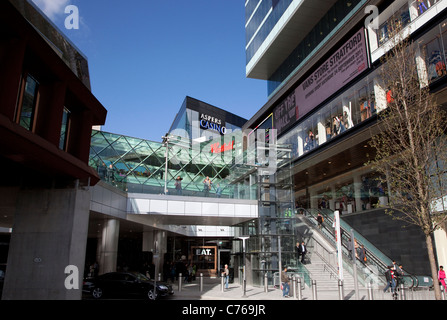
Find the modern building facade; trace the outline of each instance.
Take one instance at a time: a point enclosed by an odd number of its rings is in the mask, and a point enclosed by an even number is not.
[[[445,62],[444,33],[447,1],[375,0],[371,1],[249,0],[245,1],[247,77],[266,80],[268,101],[248,120],[194,98],[186,97],[170,127],[158,142],[92,129],[105,123],[106,111],[90,91],[87,59],[28,1],[12,0],[0,3],[2,35],[0,63],[4,72],[0,78],[0,130],[3,136],[0,161],[10,169],[2,182],[0,230],[8,249],[0,252],[7,269],[2,299],[80,299],[80,290],[69,290],[64,286],[66,265],[77,266],[82,277],[88,273],[90,264],[98,262],[101,273],[123,269],[141,270],[152,264],[151,277],[161,273],[166,279],[173,264],[179,273],[186,263],[196,265],[198,272],[217,277],[225,262],[231,266],[235,277],[257,285],[278,283],[277,273],[284,264],[297,270],[308,285],[317,275],[313,265],[324,264],[326,273],[337,274],[336,245],[333,224],[336,210],[341,214],[343,266],[350,273],[349,251],[350,231],[355,230],[355,239],[367,248],[368,266],[359,263],[361,285],[371,281],[380,286],[383,268],[393,259],[403,264],[406,271],[427,284],[431,284],[423,236],[417,228],[403,228],[373,204],[387,202],[388,187],[378,184],[376,173],[365,164],[375,153],[367,144],[377,126],[377,113],[386,108],[387,94],[379,75],[387,38],[387,22],[398,19],[429,58],[420,61],[420,70],[441,104],[445,103]],[[447,264],[447,245],[445,229],[435,234],[438,263]],[[296,253],[296,243],[306,242],[312,258],[302,263]],[[378,9],[378,29],[365,22],[371,13],[366,9],[370,4]],[[315,218],[319,212],[326,219],[319,230]]]
[[[9,250],[2,251],[2,264],[7,263],[7,275],[4,280],[2,299],[80,299],[79,291],[67,290],[64,285],[66,267],[70,265],[83,265],[85,258],[85,248],[87,241],[90,194],[86,189],[101,180],[95,170],[88,165],[92,126],[105,124],[107,111],[91,92],[86,58],[32,5],[25,1],[1,1],[0,6],[0,67],[2,71],[0,77],[0,121],[1,149],[0,162],[4,170],[0,187],[1,209],[0,226]]]
[[[163,142],[156,142],[100,131],[93,130],[90,155],[90,166],[96,169],[102,181],[113,189],[122,191],[121,195],[124,205],[122,216],[118,212],[116,217],[121,219],[121,224],[134,222],[134,229],[140,229],[144,226],[157,234],[163,232],[165,237],[161,251],[164,255],[155,261],[155,247],[151,244],[142,249],[145,237],[142,232],[132,238],[140,244],[119,253],[118,266],[122,266],[123,261],[135,269],[145,263],[156,263],[159,271],[166,264],[191,262],[196,264],[201,272],[215,276],[218,269],[226,263],[230,263],[231,243],[234,233],[232,226],[257,216],[257,187],[249,183],[254,175],[246,174],[251,168],[238,159],[244,157],[241,129],[246,120],[223,110],[193,98],[187,96]],[[100,221],[111,217],[105,212],[102,198],[97,201],[94,196],[95,202],[91,209]],[[93,247],[92,254],[88,260],[102,260],[97,250],[98,236],[97,232],[91,232],[89,236]],[[198,251],[210,249],[212,253],[212,261],[203,266],[203,258],[194,254]],[[117,261],[113,261],[111,269],[116,268]],[[113,194],[111,198],[120,198],[119,194]],[[120,239],[121,244],[125,243],[127,239]],[[209,178],[209,184],[204,183]]]
[[[364,164],[374,156],[374,150],[369,147],[368,142],[377,125],[377,113],[386,108],[388,89],[383,86],[379,75],[381,66],[380,58],[384,55],[388,37],[388,29],[390,22],[398,21],[418,44],[420,51],[420,78],[430,80],[430,87],[441,105],[445,103],[445,81],[443,67],[445,60],[443,42],[447,3],[442,1],[263,1],[250,0],[246,2],[246,49],[247,61],[246,72],[248,77],[267,80],[269,101],[242,128],[258,128],[276,131],[278,143],[291,146],[291,168],[295,206],[310,213],[325,212],[332,218],[335,210],[340,211],[347,231],[352,227],[368,240],[386,256],[402,263],[410,273],[429,274],[424,240],[421,233],[416,230],[402,231],[402,226],[397,224],[384,214],[383,210],[374,210],[373,203],[387,204],[387,186],[378,183],[376,172]],[[445,264],[445,229],[437,232],[436,241],[439,264]],[[378,29],[369,24],[373,12],[370,5],[378,10]],[[291,258],[284,263],[295,265],[295,261]],[[253,244],[253,253],[261,247]],[[289,247],[288,251],[292,257],[293,248]],[[414,251],[423,253],[415,257]],[[295,234],[298,239],[304,236]],[[422,58],[426,52],[427,60]]]

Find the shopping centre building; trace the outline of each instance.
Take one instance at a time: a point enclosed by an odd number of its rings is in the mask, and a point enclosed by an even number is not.
[[[298,271],[307,283],[318,276],[314,265],[325,265],[325,271],[339,276],[333,220],[335,211],[341,213],[343,265],[346,277],[352,272],[349,257],[350,232],[355,232],[355,239],[367,249],[368,265],[359,264],[359,278],[364,286],[373,279],[380,286],[383,269],[394,260],[402,263],[406,272],[420,282],[432,283],[423,233],[416,227],[403,227],[374,204],[387,204],[388,187],[378,183],[377,174],[366,164],[375,154],[368,142],[377,128],[377,114],[387,106],[387,91],[380,76],[381,60],[388,42],[388,24],[397,20],[406,28],[426,59],[420,59],[422,77],[429,80],[431,90],[441,105],[447,102],[444,39],[447,17],[447,0],[432,1],[245,0],[246,28],[246,77],[266,80],[268,100],[250,119],[245,119],[195,98],[186,96],[172,125],[158,142],[104,131],[99,127],[105,123],[106,111],[89,91],[88,66],[82,54],[27,1],[13,0],[1,3],[2,30],[20,30],[2,33],[1,64],[8,72],[1,76],[1,130],[11,138],[1,142],[3,167],[12,168],[2,182],[2,201],[0,262],[7,268],[2,299],[80,299],[80,290],[67,290],[64,286],[64,268],[68,265],[77,265],[82,275],[96,260],[101,273],[121,269],[141,270],[145,264],[153,265],[152,274],[167,277],[171,265],[195,264],[199,272],[216,277],[223,265],[229,263],[236,278],[245,278],[249,284],[262,285],[266,274],[269,284],[278,284],[275,275],[284,264]],[[438,264],[447,264],[447,242],[444,228],[434,234]],[[310,252],[305,265],[299,261],[295,248],[296,242],[306,242]],[[365,22],[373,12],[369,4],[378,9],[378,28]],[[314,218],[319,212],[325,219],[322,229],[318,229]],[[14,172],[24,172],[19,182]]]

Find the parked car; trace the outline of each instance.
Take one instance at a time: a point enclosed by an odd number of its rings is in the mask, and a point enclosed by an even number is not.
[[[133,272],[111,272],[100,275],[95,278],[88,278],[84,281],[83,288],[83,292],[91,294],[92,298],[99,299],[105,296],[115,296],[133,298],[146,298],[150,300],[154,300],[174,293],[172,286],[163,282],[156,282],[156,290],[154,290],[154,282],[141,273]]]
[[[5,275],[6,269],[6,264],[0,264],[0,299],[1,299],[3,288]]]

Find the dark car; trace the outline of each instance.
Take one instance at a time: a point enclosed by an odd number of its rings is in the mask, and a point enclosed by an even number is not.
[[[156,290],[154,290],[154,281],[140,273],[134,272],[111,272],[100,275],[95,278],[88,278],[84,281],[83,288],[83,292],[91,294],[93,298],[98,299],[102,298],[105,296],[109,297],[114,296],[133,298],[145,298],[150,300],[154,300],[174,293],[172,286],[162,282],[156,282]]]
[[[5,275],[6,269],[6,264],[0,264],[0,297],[1,299],[3,288]]]

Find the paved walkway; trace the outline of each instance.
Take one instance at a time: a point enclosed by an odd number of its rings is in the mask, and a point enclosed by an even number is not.
[[[203,290],[200,292],[200,283],[199,278],[190,283],[183,283],[181,291],[179,289],[178,282],[173,284],[175,294],[169,299],[180,300],[285,300],[295,300],[292,290],[289,298],[284,298],[280,289],[269,286],[266,293],[264,287],[248,286],[247,284],[245,296],[242,287],[236,278],[234,283],[229,283],[229,288],[222,291],[221,282],[221,278],[215,278],[203,277]],[[326,291],[318,290],[318,283],[316,289],[316,298],[312,292],[312,288],[307,287],[302,291],[302,300],[340,300],[339,291]],[[410,292],[405,293],[405,300],[434,300],[434,293],[424,290],[416,293]],[[383,293],[382,289],[373,290],[373,300],[392,300],[392,293]],[[343,300],[357,300],[354,290],[344,290],[343,295]],[[360,289],[358,300],[369,300],[367,289]],[[400,295],[397,299],[403,299]]]

